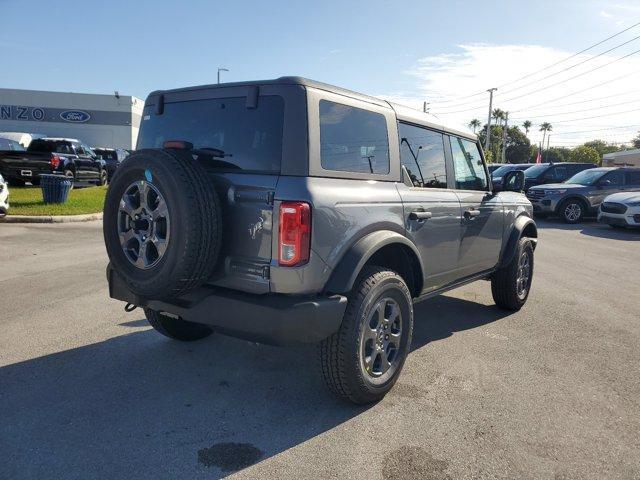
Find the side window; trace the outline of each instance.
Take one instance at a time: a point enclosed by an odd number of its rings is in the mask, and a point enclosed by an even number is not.
[[[381,174],[388,173],[390,166],[387,125],[384,115],[361,109],[324,100],[320,100],[320,122],[321,164],[323,169],[329,170]]]
[[[621,186],[623,183],[623,179],[624,175],[623,171],[619,170],[615,170],[605,175],[602,180],[604,182],[609,186]]]
[[[443,135],[425,128],[399,123],[400,143],[400,155],[402,164],[407,170],[414,187],[441,188],[447,188],[447,183],[444,150]]]
[[[563,181],[569,178],[569,175],[568,170],[566,166],[556,166],[553,170],[553,174],[550,178],[557,181]]]
[[[625,172],[626,180],[626,185],[637,187],[640,187],[640,170],[637,171],[633,171],[629,170]]]
[[[451,136],[451,142],[452,152],[455,174],[456,186],[458,189],[471,190],[488,190],[488,181],[480,152],[476,143],[469,140]]]
[[[85,154],[84,150],[80,144],[73,144],[73,146],[75,150],[76,154],[81,155]]]

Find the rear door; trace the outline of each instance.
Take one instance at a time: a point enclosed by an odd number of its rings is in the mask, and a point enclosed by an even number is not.
[[[166,141],[188,142],[193,158],[204,166],[220,200],[223,221],[222,244],[218,265],[210,281],[216,285],[259,293],[269,292],[269,268],[272,257],[273,213],[273,199],[280,172],[283,149],[283,129],[285,102],[280,95],[265,95],[255,96],[245,88],[220,88],[186,93],[181,92],[164,94],[164,109],[160,114],[150,99],[145,107],[137,148],[162,148]]]
[[[425,268],[425,290],[432,290],[452,282],[457,276],[457,260],[461,227],[461,213],[459,200],[455,192],[449,189],[443,134],[420,126],[399,122],[400,155],[404,176],[408,177],[405,183],[397,185],[402,200],[407,234],[414,242],[419,249]]]
[[[625,178],[624,191],[640,191],[640,169],[636,169],[634,170],[625,170],[624,173]]]
[[[478,273],[495,267],[498,261],[502,244],[504,215],[502,202],[499,195],[495,195],[491,192],[485,165],[477,142],[451,135],[448,137],[450,144],[456,192],[461,204],[461,233],[458,256],[459,276],[464,277]]]

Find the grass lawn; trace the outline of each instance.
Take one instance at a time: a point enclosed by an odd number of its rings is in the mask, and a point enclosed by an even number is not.
[[[101,187],[74,188],[70,193],[68,201],[64,204],[44,204],[42,194],[41,188],[37,187],[10,187],[10,192],[9,199],[10,207],[8,213],[10,215],[72,215],[102,212],[107,186]]]

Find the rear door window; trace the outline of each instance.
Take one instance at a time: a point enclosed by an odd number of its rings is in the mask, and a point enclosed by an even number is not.
[[[488,190],[488,180],[480,152],[477,144],[469,140],[453,136],[450,136],[456,183],[456,188],[464,190]]]
[[[320,117],[320,152],[322,169],[329,170],[362,173],[384,174],[389,173],[390,163],[387,124],[384,115],[366,110],[321,99],[319,107]]]
[[[256,108],[246,108],[246,97],[212,99],[165,103],[163,115],[155,114],[153,106],[145,107],[138,140],[137,148],[162,148],[166,141],[184,142],[207,168],[252,173],[279,173],[281,164],[284,111],[284,100],[278,96],[261,96]]]
[[[625,172],[626,182],[626,186],[631,186],[635,187],[640,188],[640,170],[636,171],[627,171]]]
[[[400,123],[399,127],[400,141],[400,154],[402,165],[406,168],[414,187],[439,188],[447,188],[447,181],[444,148],[444,139],[442,134],[421,127]]]

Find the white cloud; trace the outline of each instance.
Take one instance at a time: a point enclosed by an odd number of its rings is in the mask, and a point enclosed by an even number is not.
[[[526,118],[535,123],[529,134],[533,143],[542,139],[537,126],[545,120],[553,124],[551,144],[570,145],[595,138],[618,142],[629,141],[640,128],[640,53],[576,78],[571,78],[606,64],[633,51],[633,44],[597,58],[584,54],[565,60],[574,53],[535,45],[502,45],[470,44],[458,46],[456,53],[445,53],[420,59],[405,74],[414,79],[415,86],[411,91],[391,92],[379,96],[417,108],[422,108],[422,101],[429,101],[431,112],[446,120],[465,125],[474,117],[486,122],[489,95],[484,91],[490,87],[499,87],[494,97],[494,108],[510,111],[510,124],[521,124]],[[608,130],[575,134],[570,132],[600,129]],[[544,71],[540,69],[560,61],[557,66]],[[602,86],[592,87],[605,82]]]
[[[606,11],[602,10],[601,12],[600,10],[600,16],[601,16],[608,19],[613,18],[614,15]]]

